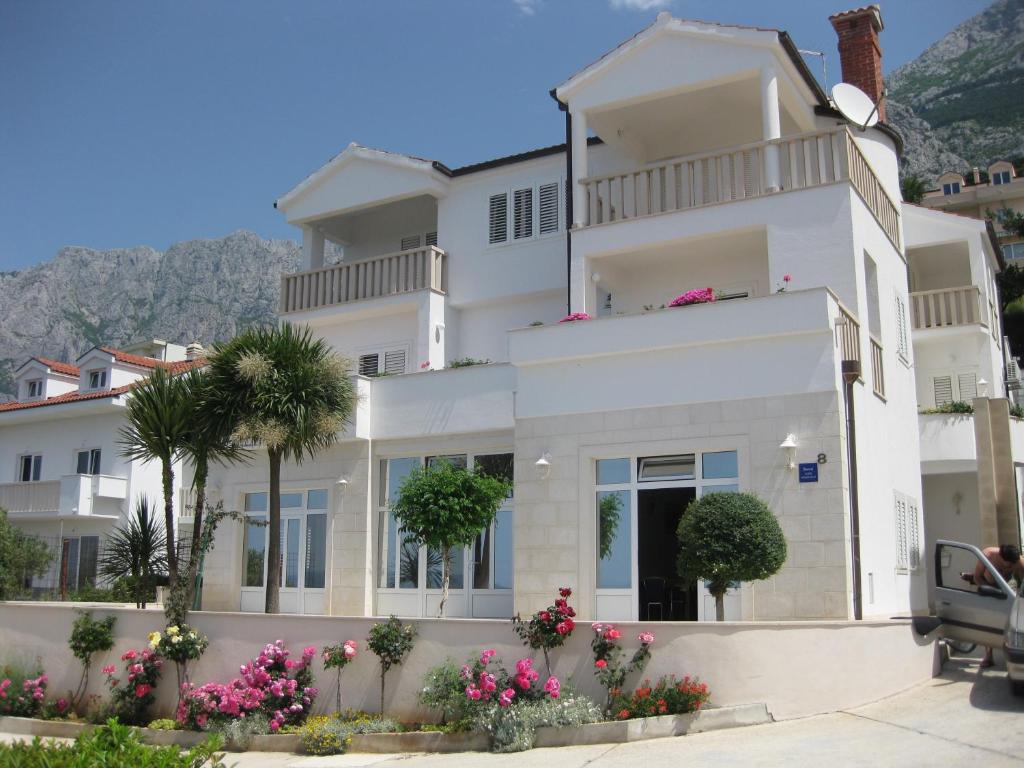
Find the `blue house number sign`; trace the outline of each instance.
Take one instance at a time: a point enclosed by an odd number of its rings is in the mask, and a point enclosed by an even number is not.
[[[800,463],[798,467],[799,473],[799,483],[814,483],[818,482],[818,463]]]

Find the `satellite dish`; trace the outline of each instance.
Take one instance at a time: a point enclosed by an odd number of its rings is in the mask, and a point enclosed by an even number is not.
[[[832,88],[831,97],[835,107],[843,116],[846,120],[864,130],[869,127],[876,125],[878,121],[878,105],[864,91],[849,83],[840,82]]]

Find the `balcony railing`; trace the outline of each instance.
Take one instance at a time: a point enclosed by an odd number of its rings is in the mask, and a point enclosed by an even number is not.
[[[402,294],[429,288],[436,291],[445,291],[447,286],[446,253],[435,245],[398,252],[360,261],[339,264],[314,270],[282,276],[280,310],[282,314],[309,310],[363,300]]]
[[[861,361],[860,340],[860,325],[853,315],[840,303],[839,308],[840,315],[835,324],[836,345],[840,352],[840,361]]]
[[[59,510],[61,494],[61,480],[37,482],[21,482],[0,484],[0,507],[12,513],[54,513]]]
[[[952,327],[979,324],[987,327],[986,315],[982,306],[979,286],[972,285],[945,289],[913,292],[910,295],[913,330],[920,330],[943,327]]]
[[[678,157],[619,173],[583,179],[579,182],[585,186],[587,203],[585,225],[590,226],[737,200],[760,197],[775,191],[768,188],[766,162],[777,156],[782,191],[819,186],[849,179],[895,247],[901,250],[899,231],[899,207],[885,192],[877,177],[845,128],[837,131],[807,134],[735,147],[721,152]]]

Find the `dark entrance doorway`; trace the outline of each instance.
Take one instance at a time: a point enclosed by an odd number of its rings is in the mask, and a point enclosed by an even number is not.
[[[661,620],[696,621],[698,617],[696,584],[685,588],[679,582],[677,571],[677,560],[679,548],[677,529],[685,509],[696,496],[696,488],[658,488],[638,490],[638,532],[639,618],[645,621]]]

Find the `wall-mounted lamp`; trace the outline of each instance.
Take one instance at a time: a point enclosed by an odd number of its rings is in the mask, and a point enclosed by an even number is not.
[[[795,464],[794,459],[796,450],[798,443],[795,435],[790,432],[779,446],[780,449],[787,451],[788,459],[787,469],[795,469]]]
[[[349,480],[344,477],[339,477],[336,481],[336,485],[343,489],[349,484]]]
[[[437,323],[434,330],[435,342],[439,343],[443,332],[445,328],[445,323]]]
[[[979,379],[977,382],[978,388],[978,393],[980,397],[988,397],[988,384],[987,380],[983,379]]]
[[[596,271],[591,274],[591,281],[596,284],[600,282],[602,278],[601,274]]]
[[[551,469],[551,455],[549,452],[545,451],[535,463],[540,479],[545,480],[549,477]]]
[[[953,503],[955,508],[955,513],[960,516],[961,512],[961,506],[964,498],[961,492],[958,489],[954,494],[952,498]]]

